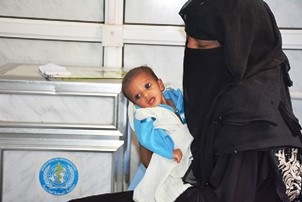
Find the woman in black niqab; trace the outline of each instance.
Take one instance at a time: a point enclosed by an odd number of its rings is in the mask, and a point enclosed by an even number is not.
[[[221,46],[209,49],[201,46],[192,47],[187,45],[185,49],[183,83],[185,110],[188,127],[194,138],[191,148],[193,156],[193,163],[184,178],[184,182],[195,185],[181,195],[177,201],[221,201],[225,202],[274,201],[294,201],[300,197],[301,187],[301,180],[292,180],[300,186],[286,185],[283,181],[291,176],[286,176],[285,164],[298,167],[297,179],[301,179],[301,127],[293,113],[288,89],[292,84],[288,72],[290,68],[288,60],[282,49],[282,42],[281,35],[273,15],[267,4],[261,0],[190,0],[181,9],[180,14],[184,21],[188,45],[193,40],[201,43],[205,41],[218,41]],[[289,161],[295,158],[295,163]]]
[[[176,202],[262,202],[295,201],[301,200],[302,167],[301,158],[301,128],[297,119],[293,113],[288,89],[292,84],[288,72],[290,68],[287,58],[282,50],[282,43],[281,36],[273,15],[267,4],[262,0],[189,0],[181,9],[180,14],[184,21],[187,38],[184,59],[183,87],[186,118],[189,129],[194,138],[191,148],[193,156],[192,164],[183,178],[184,182],[193,185],[177,198]],[[133,191],[99,195],[71,201],[77,202],[116,201],[132,202]],[[214,44],[211,49],[207,44]]]

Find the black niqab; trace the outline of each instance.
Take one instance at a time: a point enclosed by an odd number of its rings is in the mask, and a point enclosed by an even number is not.
[[[281,60],[272,60],[272,58],[280,57],[281,45],[282,45],[281,36],[273,15],[266,3],[261,0],[192,0],[182,7],[180,13],[185,23],[185,30],[188,35],[196,39],[211,40],[217,40],[224,46],[225,61],[230,72],[238,82],[245,77],[247,77],[260,70],[263,70],[263,65],[268,68],[272,65],[280,64]]]
[[[297,135],[301,135],[299,122],[293,114],[288,89],[291,84],[288,73],[290,68],[286,57],[282,50],[282,44],[281,35],[273,15],[267,4],[261,0],[191,0],[184,5],[180,12],[185,24],[185,30],[188,35],[194,38],[204,40],[218,40],[222,46],[215,50],[194,50],[185,48],[183,84],[185,111],[188,127],[194,138],[191,148],[193,156],[193,162],[190,168],[194,174],[198,185],[206,185],[213,167],[214,155],[218,155],[241,151],[275,148],[287,146],[302,147]],[[191,183],[191,176],[184,176],[184,181]]]

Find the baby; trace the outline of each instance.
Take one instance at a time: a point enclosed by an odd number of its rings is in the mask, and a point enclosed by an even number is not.
[[[145,174],[143,178],[135,189],[133,199],[135,201],[173,201],[184,191],[191,185],[183,184],[182,178],[191,162],[191,158],[190,145],[192,141],[192,137],[187,128],[184,115],[183,102],[183,98],[181,90],[177,89],[166,89],[161,79],[156,76],[152,69],[146,66],[141,66],[130,70],[125,76],[122,83],[122,89],[123,93],[133,104],[133,111],[129,111],[129,120],[134,129],[140,144],[149,150],[154,152]]]

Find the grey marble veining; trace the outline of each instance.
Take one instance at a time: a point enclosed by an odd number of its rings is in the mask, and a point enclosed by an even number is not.
[[[3,202],[11,202],[20,201],[20,199],[25,202],[47,202],[51,201],[56,202],[65,202],[70,199],[80,197],[103,193],[107,193],[111,191],[112,159],[112,153],[72,152],[54,152],[32,151],[5,151],[4,155],[3,174],[4,172],[3,189],[3,197],[2,195]],[[60,157],[65,158],[73,162],[77,168],[79,173],[79,180],[77,186],[68,194],[60,196],[51,195],[42,188],[39,181],[39,173],[42,165],[50,159],[56,157]]]
[[[299,91],[302,92],[302,79],[301,81],[302,75],[302,68],[301,70],[302,62],[301,60],[302,56],[302,51],[300,50],[285,50],[285,52],[288,57],[291,67],[290,71],[289,73],[294,83],[292,87],[290,89],[295,91]]]
[[[265,0],[270,7],[274,14],[277,22],[278,26],[282,28],[302,28],[302,1],[300,0],[285,0],[287,1],[281,0]]]
[[[296,99],[292,100],[293,108],[293,112],[294,110],[295,115],[299,120],[300,124],[302,124],[302,100],[294,100]]]
[[[125,23],[152,24],[163,24],[182,25],[183,23],[182,19],[178,14],[182,6],[187,0],[143,0],[145,1],[139,0],[125,0]]]
[[[28,18],[36,18],[57,19],[77,21],[89,21],[104,22],[104,0],[91,0],[87,1],[79,0],[50,0],[52,1],[44,0],[38,0],[40,1],[32,0],[23,1],[17,0],[0,0],[0,15],[5,16],[12,16]]]
[[[32,40],[12,39],[0,38],[0,65],[3,65],[7,63],[14,63],[37,64],[41,64],[52,63],[60,65],[90,66],[98,67],[102,66],[102,55],[103,51],[101,43],[68,42],[58,41]]]
[[[114,115],[114,97],[88,96],[66,96],[44,95],[24,95],[4,94],[0,94],[0,121],[23,122],[48,123],[59,123],[88,124],[113,125]]]

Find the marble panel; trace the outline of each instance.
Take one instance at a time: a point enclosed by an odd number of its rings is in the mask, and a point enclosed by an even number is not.
[[[295,115],[299,120],[299,121],[302,126],[302,100],[300,99],[294,99],[292,100],[293,110]]]
[[[287,1],[281,0],[265,0],[270,7],[274,14],[278,25],[281,28],[302,28],[302,1],[300,0],[285,0]]]
[[[114,125],[115,114],[114,97],[88,96],[77,96],[63,95],[57,96],[53,95],[19,94],[0,94],[0,121],[34,123],[46,123],[83,124]]]
[[[46,202],[52,201],[61,202],[65,202],[69,199],[110,192],[112,187],[112,153],[75,152],[37,151],[4,151],[3,158],[3,194],[2,198],[3,202],[11,202],[20,201],[20,199],[25,202],[35,202],[33,201]],[[41,185],[39,179],[39,173],[44,163],[53,158],[57,158],[58,157],[69,159],[76,167],[79,174],[78,182],[75,188],[70,192],[64,195],[59,196],[57,195],[53,195],[44,190]]]
[[[166,85],[171,85],[177,87],[181,87],[182,81],[183,57],[184,47],[178,46],[159,46],[137,45],[125,45],[124,52],[124,65],[125,69],[130,69],[137,66],[146,65],[150,66],[155,72],[163,81]]]
[[[143,0],[145,1],[139,0],[125,0],[125,23],[146,24],[163,24],[180,25],[184,24],[181,18],[178,14],[182,6],[187,0]]]
[[[76,21],[87,21],[104,22],[104,0],[91,0],[87,1],[81,0],[50,0],[52,1],[45,0],[38,0],[40,1],[32,0],[21,1],[19,0],[0,0],[0,16],[9,16],[24,18],[50,19],[54,19]]]
[[[82,66],[102,66],[102,62],[103,48],[101,43],[74,42],[60,41],[33,40],[14,39],[0,38],[0,66],[1,66],[7,63],[39,64],[53,63],[59,65]]]
[[[293,81],[294,82],[292,87],[290,89],[295,91],[299,91],[302,92],[302,79],[301,81],[302,75],[302,67],[301,69],[302,63],[301,59],[302,57],[302,50],[285,50],[286,55],[287,54],[291,67],[290,74],[291,78]]]

